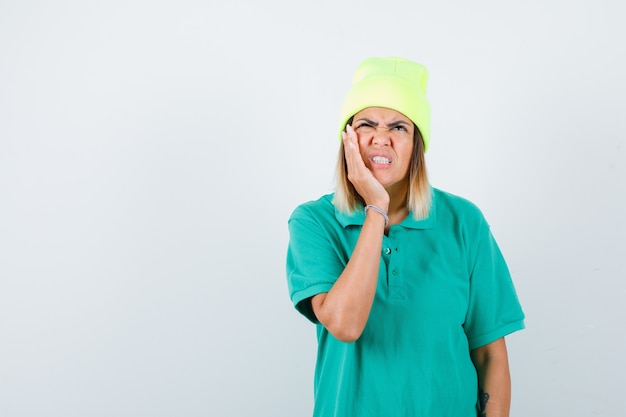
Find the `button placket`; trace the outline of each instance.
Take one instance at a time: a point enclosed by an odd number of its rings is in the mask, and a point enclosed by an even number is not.
[[[391,239],[387,238],[384,242],[384,248],[383,252],[387,254],[388,258],[387,267],[389,293],[391,298],[404,298],[406,297],[402,282],[403,280],[401,272],[401,260],[402,256],[400,256],[398,247],[392,243]],[[391,237],[391,230],[390,235]]]
[[[381,259],[385,265],[381,264],[385,271],[385,278],[386,278],[384,282],[385,286],[385,290],[388,297],[390,294],[391,277],[391,273],[392,251],[392,246],[389,237],[385,235],[383,238],[381,253]]]

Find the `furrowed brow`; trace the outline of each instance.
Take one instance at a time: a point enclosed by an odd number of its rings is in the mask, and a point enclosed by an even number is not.
[[[391,128],[399,126],[410,126],[410,124],[404,121],[401,120],[393,122],[386,126]]]
[[[354,123],[359,122],[365,122],[373,126],[378,126],[378,123],[371,120],[372,119],[364,118],[359,118],[359,119],[354,122]]]

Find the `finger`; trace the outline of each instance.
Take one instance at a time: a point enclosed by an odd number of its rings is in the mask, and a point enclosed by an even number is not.
[[[344,146],[344,148],[346,148],[348,147],[348,143],[350,139],[348,134],[346,131],[342,131],[341,133],[342,137],[342,142]]]
[[[360,170],[363,163],[360,153],[358,143],[355,132],[350,125],[346,125],[346,131],[342,132],[344,143],[344,148],[346,160],[348,166],[349,172],[356,173],[358,168]]]
[[[346,154],[350,154],[350,157],[355,157],[358,155],[360,158],[360,152],[356,133],[353,128],[349,125],[346,126],[346,132],[342,134],[344,134],[344,142],[346,146]]]
[[[352,146],[350,145],[352,141],[352,136],[350,132],[350,125],[347,125],[345,130],[342,133],[343,142],[346,148]]]
[[[348,175],[351,182],[355,185],[362,183],[371,181],[373,178],[372,174],[365,164],[362,157],[356,133],[350,125],[347,125],[345,135],[345,153]]]
[[[355,131],[352,126],[348,124],[346,127],[346,133],[348,138],[350,142],[356,146],[358,148],[357,136]]]

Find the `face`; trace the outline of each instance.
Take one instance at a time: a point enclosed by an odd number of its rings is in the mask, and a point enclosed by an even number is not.
[[[408,188],[408,175],[413,149],[414,124],[409,118],[394,110],[378,107],[370,107],[361,111],[354,116],[352,126],[357,133],[361,155],[366,166],[378,181],[389,190],[393,187],[399,187]]]

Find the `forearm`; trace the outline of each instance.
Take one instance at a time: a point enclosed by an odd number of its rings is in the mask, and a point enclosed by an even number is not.
[[[481,416],[492,417],[509,417],[511,393],[511,385],[507,351],[503,338],[472,352],[472,359],[476,367],[478,375],[479,392],[479,401],[482,407],[482,412]]]
[[[490,417],[509,417],[511,391],[510,378],[507,366],[506,373],[502,366],[489,366],[485,371],[483,376],[479,380],[480,401],[483,408],[483,416]]]
[[[320,294],[312,298],[312,307],[318,319],[334,337],[340,340],[350,342],[359,338],[367,322],[376,291],[385,223],[384,219],[379,213],[368,211],[364,224],[353,252],[344,270],[328,293]]]

